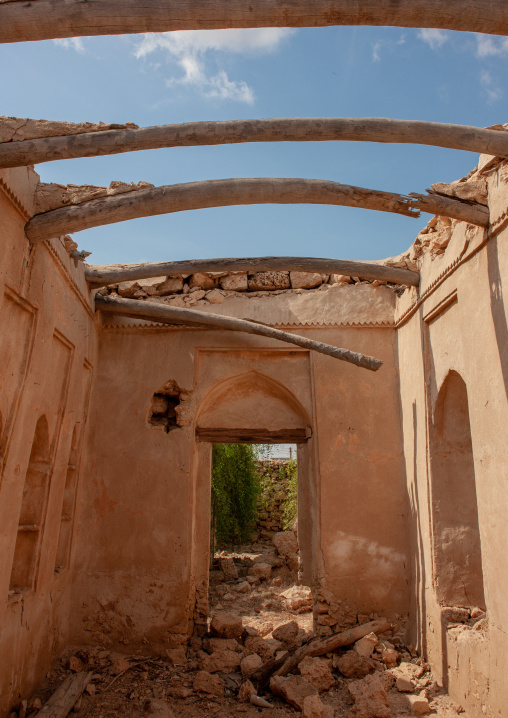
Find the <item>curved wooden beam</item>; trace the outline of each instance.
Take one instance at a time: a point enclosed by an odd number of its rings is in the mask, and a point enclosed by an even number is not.
[[[338,359],[352,363],[360,367],[375,371],[379,369],[383,363],[381,360],[345,349],[336,347],[248,320],[224,316],[210,313],[129,299],[120,299],[95,295],[95,306],[98,310],[124,316],[135,317],[168,324],[181,323],[208,328],[242,332],[251,334],[255,334],[275,339],[334,357]]]
[[[94,227],[154,215],[222,206],[264,204],[323,204],[356,207],[396,213],[415,218],[419,216],[420,199],[404,197],[398,194],[345,185],[330,181],[309,179],[258,178],[239,178],[196,182],[145,189],[88,201],[35,215],[25,225],[26,236],[30,241],[35,242]],[[489,220],[489,210],[481,205],[430,195],[426,198],[424,211],[451,217],[487,227]]]
[[[142,0],[95,0],[89,3],[78,0],[36,0],[32,2],[14,1],[0,3],[0,42],[6,43],[83,36],[204,29],[271,27],[310,27],[344,25],[357,25],[437,28],[504,35],[508,35],[508,8],[505,0],[361,0],[244,0]]]
[[[194,122],[134,129],[118,129],[0,143],[0,169],[72,158],[99,156],[161,148],[264,142],[355,141],[386,143],[409,143],[443,147],[493,155],[508,158],[508,132],[452,124],[382,118],[277,118],[272,119]]]
[[[412,286],[419,286],[419,273],[401,268],[387,266],[380,264],[356,261],[306,257],[282,257],[227,258],[179,261],[122,265],[97,266],[85,264],[85,279],[95,288],[126,281],[164,276],[222,271],[230,272],[245,271],[249,272],[272,271],[291,271],[314,272],[329,274],[333,273],[369,279],[374,279]]]

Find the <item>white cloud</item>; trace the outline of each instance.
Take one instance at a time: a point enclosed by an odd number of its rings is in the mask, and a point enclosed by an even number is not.
[[[431,49],[434,50],[438,49],[444,45],[449,39],[448,33],[440,29],[421,28],[417,34],[418,38],[430,46]]]
[[[212,53],[216,55],[222,53],[249,55],[254,54],[265,54],[276,50],[285,39],[295,31],[287,28],[262,28],[258,29],[246,29],[183,31],[149,34],[145,35],[135,50],[135,55],[139,60],[157,51],[166,53],[170,59],[177,63],[184,73],[181,77],[174,77],[167,80],[167,85],[172,86],[177,84],[192,86],[206,97],[224,100],[232,100],[252,104],[254,100],[254,91],[243,81],[231,80],[224,69],[220,68],[215,74],[208,67]]]
[[[52,41],[57,45],[66,49],[72,49],[81,54],[85,54],[85,50],[82,39],[83,38],[78,37],[72,38],[56,39]]]
[[[480,77],[481,84],[485,94],[486,94],[488,103],[493,104],[502,98],[504,93],[501,88],[497,86],[490,72],[485,70],[481,72]]]
[[[375,62],[379,62],[381,59],[381,54],[380,52],[382,48],[386,48],[392,51],[395,46],[400,46],[406,42],[405,34],[402,34],[398,40],[377,40],[372,46],[372,60]]]
[[[482,58],[490,56],[499,56],[508,54],[508,38],[500,38],[490,35],[476,34],[476,39],[477,43],[476,52],[477,57]]]

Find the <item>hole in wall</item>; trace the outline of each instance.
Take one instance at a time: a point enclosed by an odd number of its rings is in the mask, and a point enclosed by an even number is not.
[[[151,402],[148,422],[154,427],[162,429],[167,433],[180,426],[177,408],[180,407],[182,391],[174,380],[170,380],[154,393]]]

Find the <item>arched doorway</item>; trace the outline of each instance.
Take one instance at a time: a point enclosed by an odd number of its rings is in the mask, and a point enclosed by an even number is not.
[[[318,497],[312,439],[312,420],[298,398],[280,382],[257,371],[253,370],[228,378],[220,382],[209,391],[200,404],[195,422],[193,541],[193,581],[196,597],[194,616],[195,631],[204,632],[208,614],[208,582],[210,539],[210,484],[212,443],[297,444],[298,476],[298,528],[301,563],[301,581],[312,587],[319,563],[317,559],[318,535]]]

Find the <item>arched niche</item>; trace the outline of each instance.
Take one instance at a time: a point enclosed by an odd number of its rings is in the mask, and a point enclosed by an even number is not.
[[[41,416],[37,422],[31,449],[29,462],[25,478],[15,550],[10,583],[10,590],[17,593],[34,587],[36,570],[41,533],[45,510],[50,468],[50,447],[48,422],[45,416]]]
[[[311,435],[310,420],[307,413],[294,395],[280,383],[256,371],[252,370],[244,374],[227,379],[212,389],[202,402],[196,421],[196,436],[202,441],[239,443],[244,442],[264,443],[305,442]]]
[[[450,371],[444,381],[439,392],[435,407],[432,430],[431,459],[434,559],[435,584],[440,605],[465,607],[478,606],[485,608],[481,551],[474,463],[469,416],[467,389],[465,382],[456,371]]]

